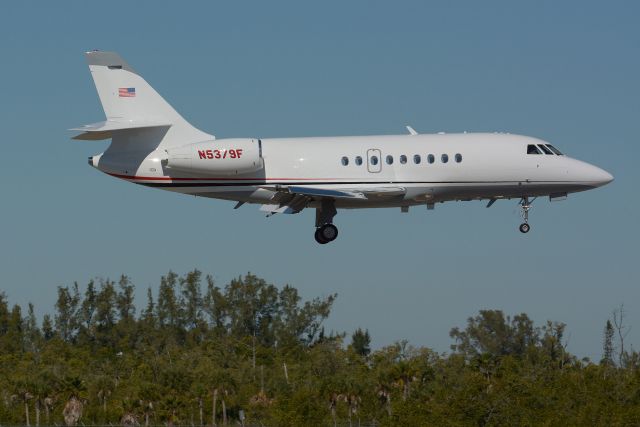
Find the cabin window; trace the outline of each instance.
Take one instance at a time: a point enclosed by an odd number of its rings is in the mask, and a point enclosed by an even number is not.
[[[550,144],[546,144],[546,148],[547,147],[557,155],[563,155],[563,153],[561,152],[556,148],[552,145]]]
[[[400,158],[400,163],[402,164],[406,164],[407,162],[407,156],[405,155],[401,155]]]
[[[433,154],[430,154],[427,156],[427,160],[429,164],[433,164],[435,160],[435,158]]]
[[[348,157],[344,156],[343,156],[341,160],[341,162],[343,166],[347,166],[349,164],[349,160]]]
[[[541,144],[538,144],[538,148],[539,146],[546,155],[553,155],[552,151],[545,146]]]
[[[356,156],[355,159],[355,164],[359,166],[362,165],[363,161],[362,157],[360,156]]]
[[[447,154],[443,154],[442,153],[441,158],[442,163],[447,163],[449,158]]]
[[[378,157],[374,155],[375,156],[371,156],[370,161],[371,165],[377,165],[379,160],[378,161]]]
[[[386,162],[388,165],[392,165],[394,161],[393,156],[389,155],[388,155],[386,157]]]
[[[414,164],[420,164],[421,162],[421,156],[417,154],[416,153],[413,157]]]
[[[527,154],[541,154],[540,150],[533,144],[529,144],[527,147]]]
[[[455,159],[456,163],[461,163],[462,159],[462,155],[460,153],[456,153],[458,154],[455,154]]]

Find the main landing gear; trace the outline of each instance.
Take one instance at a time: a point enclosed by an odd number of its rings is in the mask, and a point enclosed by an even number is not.
[[[528,223],[528,218],[529,210],[531,209],[533,201],[535,201],[535,197],[531,200],[528,199],[530,198],[526,196],[521,199],[519,203],[521,207],[522,212],[521,213],[524,221],[519,227],[520,233],[528,233],[530,230],[530,226]]]
[[[338,234],[338,228],[333,223],[333,219],[337,212],[335,208],[335,202],[332,200],[322,200],[321,205],[316,210],[316,223],[315,221],[316,230],[314,236],[316,241],[320,244],[325,244],[331,242],[337,238]]]
[[[324,225],[316,229],[315,234],[315,240],[321,244],[325,244],[331,242],[337,238],[338,234],[338,230],[336,226],[332,224],[324,224]]]

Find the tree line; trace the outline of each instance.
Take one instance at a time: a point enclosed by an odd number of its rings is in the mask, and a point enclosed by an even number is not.
[[[509,316],[498,310],[482,310],[463,326],[451,329],[451,352],[441,353],[403,341],[372,351],[369,330],[358,329],[352,333],[326,333],[322,323],[329,316],[336,294],[304,302],[295,287],[288,285],[278,288],[253,274],[238,277],[222,287],[196,269],[182,277],[172,272],[162,276],[156,293],[149,287],[145,306],[138,310],[134,301],[135,287],[129,278],[91,281],[85,286],[59,286],[53,314],[45,314],[40,322],[32,306],[10,305],[6,295],[0,292],[0,424],[34,425],[244,425],[287,426],[350,425],[640,425],[640,356],[624,342],[629,327],[625,324],[623,307],[615,311],[602,330],[603,352],[601,361],[581,360],[567,351],[564,323],[550,321],[538,326],[525,313]]]

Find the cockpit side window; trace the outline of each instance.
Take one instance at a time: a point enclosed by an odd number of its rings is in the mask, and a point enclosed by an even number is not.
[[[542,154],[538,148],[533,144],[529,144],[527,147],[527,154]]]
[[[542,144],[538,144],[538,147],[547,155],[553,155],[552,151],[546,147],[546,146]]]
[[[546,144],[546,148],[547,147],[557,155],[563,155],[563,153],[561,152],[556,148],[552,145],[550,144]]]

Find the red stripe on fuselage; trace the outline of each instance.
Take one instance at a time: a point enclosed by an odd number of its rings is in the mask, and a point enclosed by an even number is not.
[[[306,181],[329,180],[334,180],[337,178],[268,178],[264,177],[240,178],[223,178],[219,177],[203,178],[190,178],[168,177],[156,177],[123,175],[107,172],[108,175],[118,178],[130,180],[162,181],[293,181]]]

